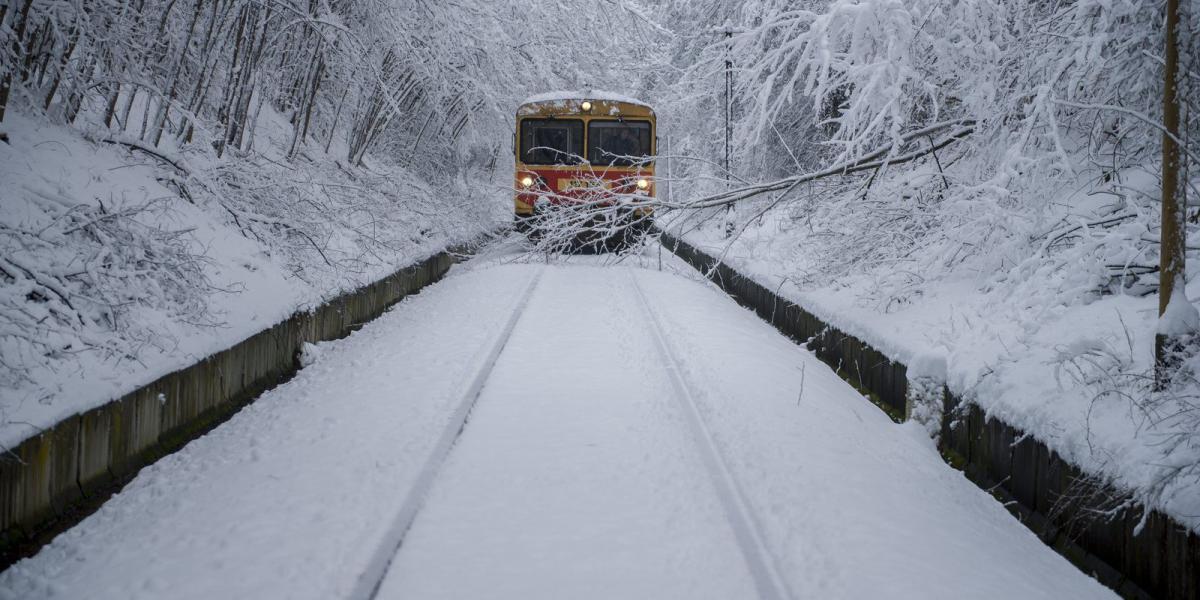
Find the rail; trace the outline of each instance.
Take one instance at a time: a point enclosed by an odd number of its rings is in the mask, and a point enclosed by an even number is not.
[[[543,272],[539,270],[530,279],[525,290],[516,302],[504,327],[489,346],[469,384],[461,396],[459,403],[451,414],[443,431],[407,494],[401,508],[357,583],[349,598],[353,600],[372,600],[376,597],[394,559],[399,552],[439,473],[453,447],[464,431],[485,384],[526,308]]]
[[[638,283],[636,274],[630,270],[631,284],[651,333],[656,348],[669,376],[674,393],[673,397],[684,416],[691,434],[717,492],[720,502],[740,548],[761,600],[786,600],[794,597],[788,588],[775,559],[766,544],[761,525],[755,516],[738,481],[715,444],[712,435],[698,409],[689,386],[683,377],[681,368],[664,333],[660,319],[651,307],[646,295]]]

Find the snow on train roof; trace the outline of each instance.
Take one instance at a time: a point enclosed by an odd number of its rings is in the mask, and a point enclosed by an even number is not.
[[[649,104],[637,99],[617,93],[599,90],[579,90],[575,91],[554,91],[535,95],[525,99],[520,105],[565,100],[595,100],[620,102],[639,105],[649,108]]]

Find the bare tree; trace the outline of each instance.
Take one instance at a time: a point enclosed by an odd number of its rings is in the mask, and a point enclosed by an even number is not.
[[[1186,189],[1180,176],[1184,155],[1178,142],[1180,130],[1179,69],[1179,45],[1177,37],[1180,24],[1178,0],[1167,0],[1165,8],[1163,90],[1162,177],[1162,224],[1161,228],[1159,305],[1160,325],[1155,337],[1155,382],[1158,389],[1164,389],[1172,379],[1172,372],[1178,368],[1181,356],[1200,319],[1184,293],[1186,268]]]

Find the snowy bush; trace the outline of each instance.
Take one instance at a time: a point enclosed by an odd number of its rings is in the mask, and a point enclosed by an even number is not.
[[[1195,507],[1194,491],[1200,486],[1200,446],[1197,442],[1200,420],[1200,357],[1193,352],[1181,358],[1185,368],[1176,371],[1170,385],[1157,389],[1153,372],[1138,364],[1132,340],[1122,346],[1098,339],[1061,348],[1054,368],[1060,385],[1076,386],[1089,394],[1089,402],[1093,407],[1113,402],[1128,407],[1130,418],[1139,433],[1148,438],[1155,451],[1153,463],[1142,466],[1140,485],[1132,490],[1125,486],[1114,487],[1107,476],[1091,473],[1074,482],[1062,500],[1063,504],[1081,501],[1100,517],[1116,517],[1133,501],[1157,507],[1172,506]],[[1103,462],[1119,462],[1121,457],[1103,456]],[[1105,431],[1097,431],[1097,438],[1105,436]]]
[[[3,320],[0,383],[15,388],[35,365],[94,350],[114,359],[135,360],[140,346],[169,346],[173,341],[162,338],[155,319],[175,319],[208,326],[213,320],[207,309],[208,287],[203,265],[205,259],[188,237],[188,230],[165,230],[155,223],[171,210],[165,199],[133,203],[118,199],[100,200],[93,206],[68,201],[44,190],[24,197],[30,204],[17,206],[21,198],[11,198],[7,208],[29,218],[0,222],[0,311]],[[108,334],[120,330],[120,337]]]

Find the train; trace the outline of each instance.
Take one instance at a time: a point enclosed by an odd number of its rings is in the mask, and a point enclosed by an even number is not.
[[[575,92],[554,92],[531,97],[520,104],[516,113],[513,148],[515,155],[514,194],[514,223],[517,230],[536,240],[551,230],[585,243],[614,242],[625,245],[644,236],[651,229],[655,191],[655,167],[653,158],[657,152],[656,116],[651,106],[640,100],[612,93],[587,90]]]

